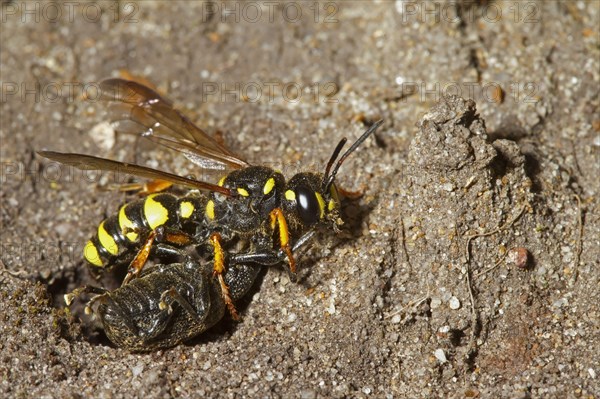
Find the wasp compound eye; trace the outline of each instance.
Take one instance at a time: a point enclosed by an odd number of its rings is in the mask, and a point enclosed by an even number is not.
[[[297,211],[299,216],[303,222],[310,225],[315,223],[319,220],[321,212],[320,202],[319,202],[315,192],[309,188],[304,186],[300,186],[296,189]]]

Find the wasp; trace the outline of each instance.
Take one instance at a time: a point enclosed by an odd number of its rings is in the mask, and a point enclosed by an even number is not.
[[[123,205],[118,212],[100,223],[95,234],[84,247],[84,257],[90,265],[101,270],[107,270],[119,264],[130,264],[121,289],[136,282],[150,256],[162,262],[170,262],[181,254],[181,248],[192,246],[207,246],[211,248],[212,272],[219,283],[222,298],[233,317],[238,318],[227,281],[226,259],[233,248],[243,247],[234,251],[238,265],[247,262],[267,266],[279,262],[283,252],[291,270],[295,273],[295,262],[293,254],[293,238],[300,237],[297,241],[302,242],[315,230],[323,226],[330,226],[336,231],[342,222],[339,214],[340,204],[335,178],[343,162],[381,125],[382,121],[375,122],[340,156],[348,139],[342,139],[335,148],[324,172],[300,172],[287,181],[281,173],[269,167],[252,165],[239,157],[206,133],[173,106],[172,102],[148,87],[136,82],[122,79],[108,79],[100,83],[100,99],[109,102],[114,116],[112,122],[123,123],[128,127],[122,132],[133,134],[155,143],[177,151],[204,170],[222,171],[223,176],[217,183],[213,183],[182,176],[136,164],[122,162],[83,154],[40,151],[41,156],[81,169],[114,171],[153,180],[143,190],[148,196]],[[161,273],[143,274],[149,286],[159,286],[155,281]],[[182,195],[166,191],[173,185],[187,191]],[[179,270],[184,266],[172,267],[164,266],[159,270]],[[104,293],[104,298],[121,295]]]

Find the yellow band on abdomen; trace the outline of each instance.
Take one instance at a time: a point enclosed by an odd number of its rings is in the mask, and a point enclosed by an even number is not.
[[[165,224],[169,218],[169,214],[168,209],[164,207],[161,203],[153,199],[157,194],[154,194],[147,197],[144,203],[144,216],[149,226],[153,230],[158,227]]]
[[[98,267],[102,267],[104,266],[99,254],[99,253],[96,247],[92,241],[88,241],[85,246],[84,249],[84,258],[91,264]]]
[[[118,246],[115,241],[113,237],[106,231],[105,226],[105,220],[98,226],[98,239],[103,248],[109,252],[112,255],[116,256],[119,251]]]
[[[138,239],[138,234],[132,230],[136,227],[132,221],[128,218],[125,212],[125,208],[126,208],[128,204],[124,204],[121,208],[119,212],[118,219],[119,225],[122,232],[129,241],[133,242]]]

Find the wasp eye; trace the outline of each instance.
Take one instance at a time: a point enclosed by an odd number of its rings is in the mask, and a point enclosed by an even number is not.
[[[321,212],[320,205],[318,200],[314,191],[304,186],[301,186],[296,189],[297,211],[299,216],[305,224],[312,224],[316,223],[319,219]]]

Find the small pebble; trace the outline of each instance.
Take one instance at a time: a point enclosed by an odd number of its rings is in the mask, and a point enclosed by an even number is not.
[[[459,299],[454,296],[452,296],[449,301],[449,307],[454,310],[455,310],[459,309],[461,304],[460,303]]]
[[[444,349],[437,349],[434,351],[434,355],[441,364],[442,362],[442,364],[447,362],[447,359],[443,350]]]
[[[440,306],[442,302],[440,298],[436,297],[435,297],[431,299],[430,307],[431,309],[435,309],[439,307]]]
[[[109,150],[114,146],[116,138],[115,137],[115,131],[112,125],[108,122],[101,122],[92,128],[89,133],[94,142],[100,147],[105,150]]]
[[[316,392],[312,390],[311,390],[306,389],[300,392],[300,398],[305,399],[313,399],[317,397]]]
[[[132,375],[135,377],[139,376],[143,371],[144,369],[144,364],[140,363],[137,364],[137,365],[132,368]]]
[[[552,304],[552,307],[556,308],[560,308],[565,306],[568,305],[569,302],[567,298],[561,298],[557,300]]]
[[[507,263],[514,264],[517,268],[524,269],[528,268],[529,258],[529,253],[527,249],[523,247],[517,247],[510,250],[507,256]]]

